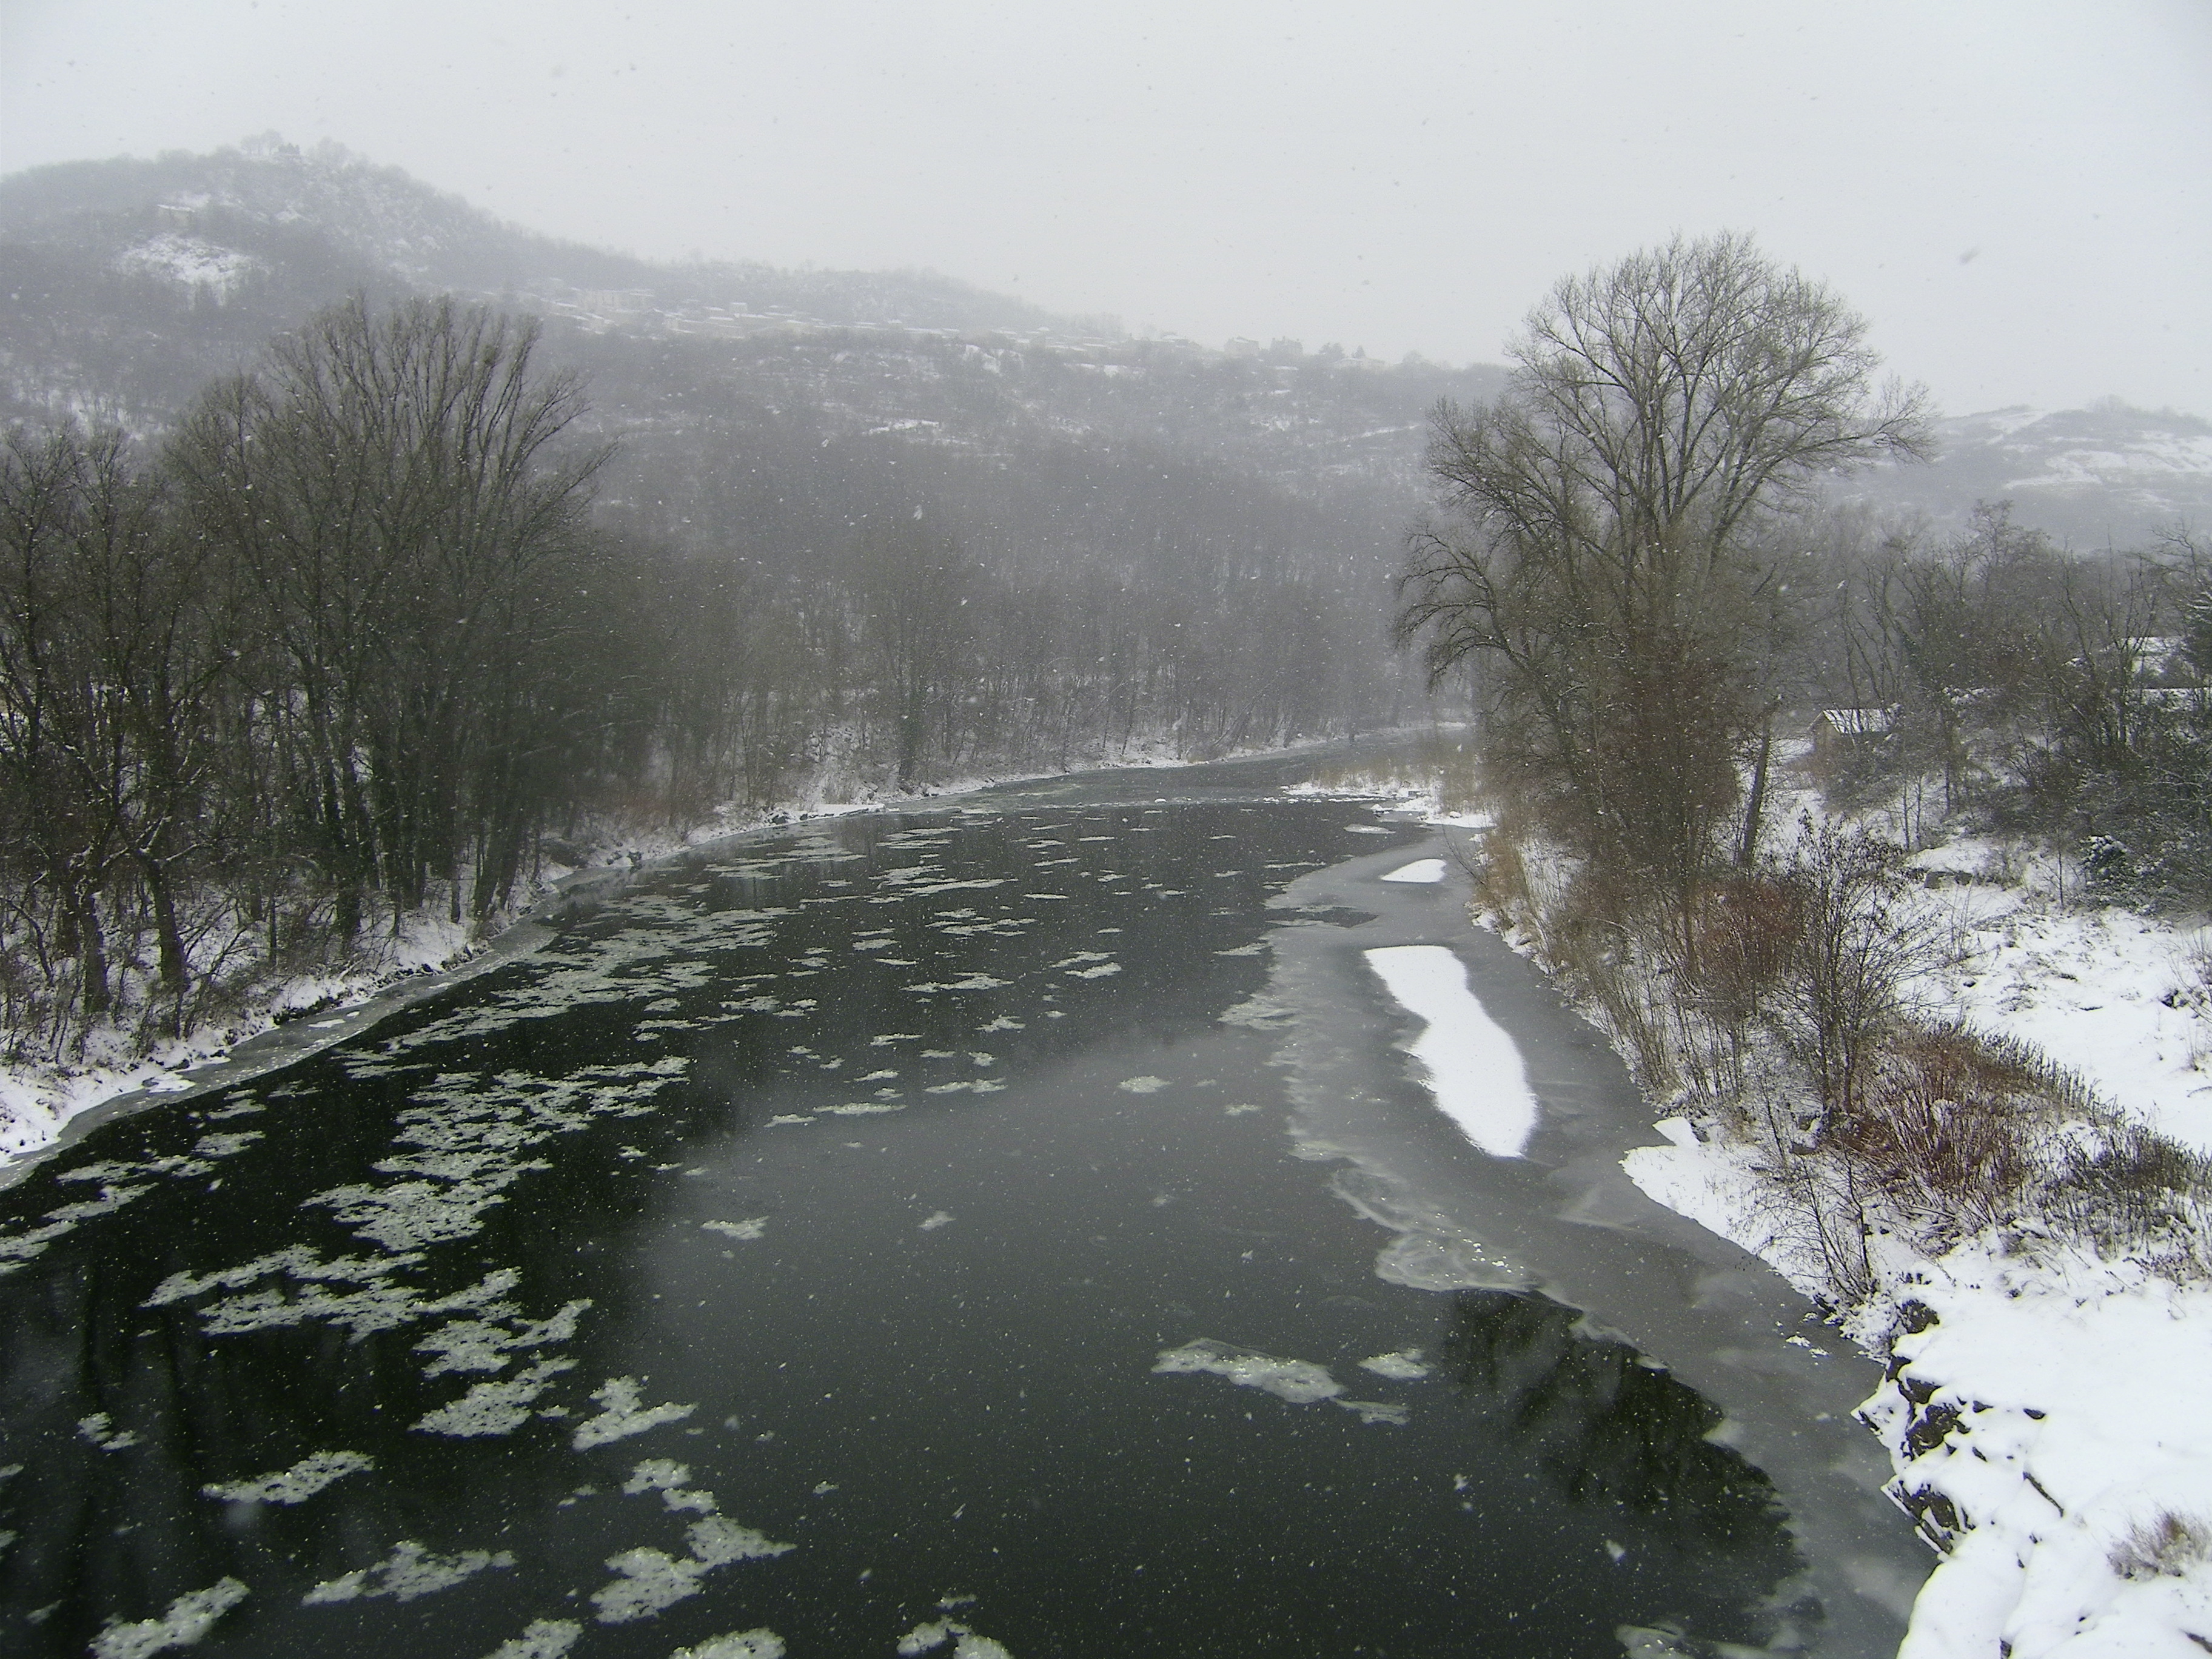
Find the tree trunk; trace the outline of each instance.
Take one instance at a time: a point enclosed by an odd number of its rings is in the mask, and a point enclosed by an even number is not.
[[[1771,718],[1763,727],[1736,859],[1738,867],[1749,868],[1755,863],[1768,784],[1772,736]]]
[[[82,982],[81,1006],[88,1021],[108,1012],[113,1004],[96,894],[87,890],[77,900],[76,932]]]

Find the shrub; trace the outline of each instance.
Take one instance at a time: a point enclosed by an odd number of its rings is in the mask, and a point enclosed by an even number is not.
[[[1926,943],[1925,930],[1900,907],[1902,849],[1858,830],[1814,824],[1808,814],[1802,817],[1791,860],[1779,876],[1792,890],[1799,925],[1772,1015],[1780,1036],[1812,1077],[1825,1115],[1856,1111],[1880,1041],[1901,1016],[1900,986],[1917,968]]]
[[[1881,1055],[1864,1100],[1833,1120],[1831,1139],[1839,1152],[1858,1164],[1866,1184],[1943,1235],[1993,1224],[2008,1217],[2039,1172],[2033,1150],[2036,1129],[2052,1115],[2047,1066],[2035,1066],[2014,1046],[1956,1024],[1903,1028]]]
[[[2166,1510],[2149,1522],[2137,1523],[2112,1546],[2107,1559],[2117,1575],[2131,1580],[2164,1576],[2184,1577],[2191,1567],[2212,1557],[2212,1528],[2198,1518]]]

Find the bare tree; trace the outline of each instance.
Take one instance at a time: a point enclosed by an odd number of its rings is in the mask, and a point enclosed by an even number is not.
[[[1438,406],[1428,461],[1443,511],[1410,536],[1397,634],[1422,643],[1431,684],[1472,667],[1486,701],[1492,767],[1517,780],[1553,825],[1591,858],[1674,884],[1688,883],[1705,865],[1738,800],[1737,761],[1765,713],[1771,651],[1797,609],[1782,570],[1777,520],[1805,507],[1815,480],[1887,457],[1924,459],[1930,449],[1924,392],[1892,381],[1877,388],[1865,320],[1821,285],[1770,262],[1743,236],[1675,241],[1559,283],[1513,343],[1510,389],[1489,407]]]
[[[198,532],[234,556],[259,599],[272,649],[265,706],[282,714],[290,796],[336,894],[340,936],[357,929],[363,889],[380,885],[397,912],[421,904],[430,878],[447,878],[456,903],[469,860],[478,914],[501,901],[512,882],[539,799],[531,775],[561,739],[560,685],[572,678],[580,610],[599,611],[613,595],[590,596],[587,505],[605,449],[556,454],[557,441],[586,407],[575,378],[533,369],[536,326],[445,301],[410,302],[378,316],[356,297],[277,343],[261,371],[211,389],[185,424],[166,457]]]

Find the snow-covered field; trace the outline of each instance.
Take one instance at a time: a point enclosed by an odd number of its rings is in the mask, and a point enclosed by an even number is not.
[[[1861,1414],[1892,1451],[1897,1483],[1928,1530],[1955,1538],[1918,1600],[1901,1659],[2142,1659],[2212,1652],[2212,1285],[2176,1264],[2103,1257],[2076,1243],[1983,1236],[1930,1260],[1887,1237],[1875,1241],[1876,1292],[1849,1321],[1849,1333],[1889,1364],[1890,1376]],[[2109,1104],[2199,1152],[2212,1149],[2212,978],[2203,929],[2060,899],[2080,890],[2071,872],[1983,841],[1960,839],[1918,854],[1913,908],[1938,946],[1915,989],[1920,1013],[2021,1038],[2086,1079]],[[1665,1143],[1631,1153],[1627,1172],[1651,1197],[1761,1255],[1809,1292],[1829,1293],[1818,1251],[1780,1221],[1755,1148],[1729,1144],[1680,1115],[1655,1124]]]

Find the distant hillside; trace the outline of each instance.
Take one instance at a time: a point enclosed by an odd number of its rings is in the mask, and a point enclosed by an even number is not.
[[[2201,530],[2212,526],[2212,422],[2171,410],[2152,412],[2108,401],[2088,409],[2046,412],[2016,407],[1948,419],[1939,423],[1940,458],[1932,467],[1884,470],[1851,483],[1845,493],[1886,507],[1919,507],[1941,530],[1961,526],[1976,501],[2011,500],[2019,522],[2043,529],[2080,550],[2151,546],[2160,531],[2185,521]]]
[[[928,273],[791,272],[758,264],[658,265],[538,235],[331,145],[308,153],[267,138],[216,153],[60,164],[0,179],[0,412],[25,415],[58,408],[105,414],[134,426],[157,425],[212,375],[234,369],[272,335],[356,289],[379,299],[409,292],[453,292],[574,319],[586,327],[689,326],[726,332],[799,322],[966,329],[1083,328],[1020,301]]]
[[[759,264],[658,265],[537,235],[334,146],[307,152],[266,139],[216,154],[64,164],[0,179],[0,416],[78,411],[154,434],[212,378],[246,364],[272,336],[356,289],[376,300],[450,291],[545,318],[547,356],[589,374],[597,431],[623,440],[605,505],[628,527],[765,563],[799,564],[841,553],[870,514],[920,501],[976,554],[1003,568],[1090,567],[1212,585],[1267,569],[1323,575],[1370,592],[1379,609],[1405,525],[1421,504],[1425,415],[1440,397],[1476,400],[1495,393],[1501,371],[1380,362],[1284,342],[1208,349],[1182,340],[1130,340],[1110,320],[1066,318],[933,274],[781,270]]]
[[[1358,566],[1379,579],[1426,492],[1420,469],[1426,414],[1440,397],[1479,402],[1503,388],[1502,368],[1379,362],[1297,345],[1129,339],[1109,319],[1066,318],[928,272],[790,271],[754,264],[657,264],[539,235],[332,145],[304,151],[267,137],[211,154],[59,164],[0,179],[0,418],[76,411],[154,434],[211,379],[247,364],[271,337],[344,295],[452,292],[544,317],[549,356],[590,371],[599,428],[626,441],[614,505],[652,532],[784,545],[794,558],[848,538],[866,501],[885,489],[931,495],[965,539],[1022,563],[1082,553],[1139,563],[1195,536],[1235,538],[1237,515],[1297,567]],[[1881,471],[1838,486],[1838,496],[1926,514],[1939,532],[1962,524],[1978,500],[2012,499],[2018,517],[2081,548],[2144,544],[2176,520],[2212,524],[2212,422],[2108,404],[2051,414],[2016,409],[1945,420],[1936,465]]]

